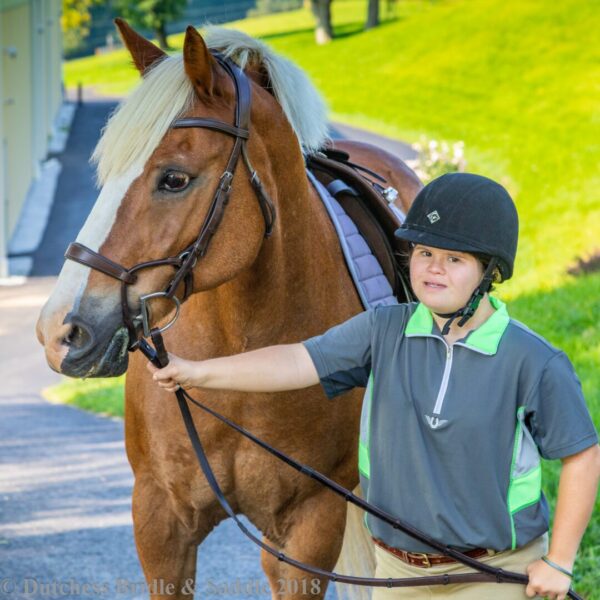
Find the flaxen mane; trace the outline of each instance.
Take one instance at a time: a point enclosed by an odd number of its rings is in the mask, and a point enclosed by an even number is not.
[[[136,89],[119,106],[109,119],[91,159],[97,163],[97,181],[102,186],[110,178],[123,174],[136,164],[143,166],[156,148],[174,120],[182,116],[190,110],[195,100],[194,90],[184,70],[182,55],[163,59],[145,75]],[[321,97],[304,73],[290,61],[278,55],[264,43],[238,31],[211,27],[206,31],[205,40],[209,48],[214,49],[229,57],[243,69],[247,64],[261,65],[269,78],[274,96],[280,104],[294,131],[304,152],[309,153],[321,147],[327,138],[326,107]]]

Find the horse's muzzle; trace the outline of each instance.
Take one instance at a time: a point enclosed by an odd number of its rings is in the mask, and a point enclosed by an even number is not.
[[[127,349],[130,343],[128,330],[121,321],[120,305],[108,307],[106,301],[96,298],[84,298],[78,305],[77,311],[52,307],[44,307],[36,328],[38,338],[45,348],[47,362],[52,369],[67,376],[79,378],[90,377],[108,377],[120,375],[126,371],[128,364]]]
[[[71,336],[63,341],[69,347],[66,355],[60,365],[60,372],[68,376],[77,378],[100,377],[112,377],[121,375],[127,370],[128,362],[129,332],[124,326],[119,327],[109,339],[96,343],[92,334],[79,323],[73,327]]]

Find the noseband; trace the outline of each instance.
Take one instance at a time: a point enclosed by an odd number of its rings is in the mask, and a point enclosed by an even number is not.
[[[174,323],[179,314],[180,304],[188,298],[193,289],[193,270],[198,260],[205,256],[211,240],[221,222],[231,191],[232,182],[238,162],[241,155],[250,174],[250,181],[258,200],[265,222],[265,238],[271,235],[276,215],[274,204],[265,190],[249,159],[246,146],[249,135],[251,100],[250,84],[245,74],[233,61],[213,52],[214,57],[234,81],[236,102],[234,126],[212,118],[184,118],[174,121],[171,127],[175,129],[188,128],[204,128],[218,131],[235,138],[235,143],[220,180],[197,238],[176,256],[140,263],[128,269],[78,242],[71,243],[65,252],[65,257],[100,272],[121,282],[121,305],[124,323],[129,331],[130,343],[129,350],[135,350],[139,344],[138,326],[141,322],[144,336],[150,336],[150,316],[148,305],[151,299],[160,297],[172,300],[175,305],[175,314],[172,320],[159,331],[164,331]],[[133,317],[128,301],[127,286],[136,283],[138,272],[144,269],[166,265],[172,266],[176,271],[165,290],[142,295],[140,299],[140,314]],[[185,287],[181,301],[175,294],[182,281]]]

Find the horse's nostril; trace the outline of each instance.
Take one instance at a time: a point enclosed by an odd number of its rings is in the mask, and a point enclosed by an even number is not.
[[[84,343],[85,333],[81,327],[77,326],[73,326],[68,334],[65,338],[65,345],[79,347]]]
[[[72,323],[69,331],[62,341],[63,344],[69,347],[71,353],[82,354],[88,351],[94,344],[94,336],[91,329],[79,320]]]

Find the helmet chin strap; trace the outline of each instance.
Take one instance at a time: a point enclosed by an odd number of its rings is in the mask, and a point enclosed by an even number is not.
[[[493,282],[493,272],[497,265],[497,259],[493,256],[488,265],[480,283],[474,291],[466,305],[455,312],[443,314],[435,313],[437,316],[448,319],[445,324],[441,333],[444,336],[448,334],[451,326],[455,319],[460,318],[457,324],[461,327],[474,315],[485,293],[488,292]]]

